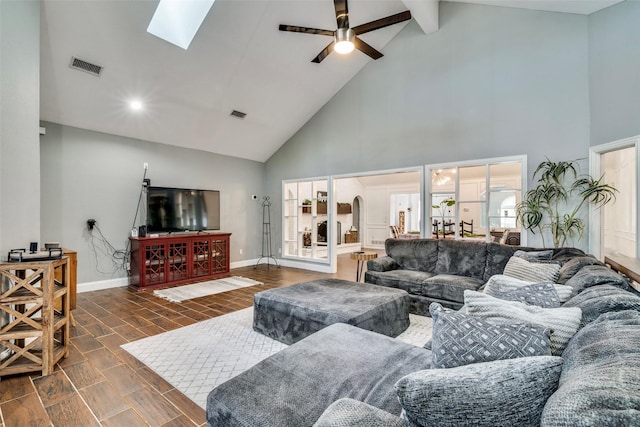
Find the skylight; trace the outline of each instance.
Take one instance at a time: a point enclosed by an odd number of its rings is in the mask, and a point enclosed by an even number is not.
[[[161,0],[147,29],[148,32],[186,50],[190,44],[215,0]]]

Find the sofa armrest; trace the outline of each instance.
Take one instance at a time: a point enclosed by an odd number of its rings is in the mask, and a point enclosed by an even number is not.
[[[331,404],[323,413],[313,426],[316,427],[406,427],[407,423],[402,418],[370,405],[350,398],[342,398]]]
[[[367,271],[376,271],[381,272],[394,270],[398,268],[398,266],[394,259],[388,256],[384,256],[382,257],[367,261]]]

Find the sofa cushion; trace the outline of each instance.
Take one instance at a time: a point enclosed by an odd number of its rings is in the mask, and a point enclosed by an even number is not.
[[[607,267],[602,265],[589,265],[582,268],[564,284],[572,287],[574,291],[574,294],[578,294],[587,288],[598,285],[609,285],[618,287],[624,290],[630,291],[632,290],[625,278]]]
[[[520,258],[514,256],[508,261],[503,274],[512,277],[531,282],[541,282],[546,281],[555,282],[559,276],[560,265],[556,264],[536,263]]]
[[[342,398],[331,404],[323,413],[312,427],[406,427],[406,423],[402,418],[362,402],[348,398]]]
[[[485,282],[492,276],[496,274],[503,274],[504,269],[508,261],[519,248],[515,246],[503,245],[498,243],[490,242],[486,244],[487,255],[486,259],[485,272],[483,278]]]
[[[369,271],[365,272],[365,282],[382,286],[401,289],[404,290],[410,294],[421,295],[423,291],[423,282],[433,276],[434,276],[434,273],[400,269],[383,272]]]
[[[383,256],[367,261],[367,271],[377,271],[381,272],[393,270],[398,268],[397,264],[393,258],[387,256]]]
[[[398,416],[402,411],[393,386],[403,376],[415,371],[430,368],[431,352],[386,336],[345,324],[334,324],[265,359],[246,371],[222,384],[209,393],[207,401],[207,423],[212,426],[228,425],[274,427],[295,427],[312,425],[330,404],[343,397],[351,397]]]
[[[385,248],[387,255],[394,259],[399,268],[416,271],[435,272],[436,263],[438,258],[438,240],[430,239],[413,239],[409,240],[403,239],[387,239],[385,242]]]
[[[524,259],[530,262],[547,261],[551,261],[553,254],[553,250],[531,251],[517,250],[514,254],[516,257]]]
[[[558,283],[563,284],[565,283],[579,271],[584,267],[590,265],[605,265],[592,256],[578,256],[568,260],[561,268],[558,279]]]
[[[598,285],[587,289],[569,300],[563,307],[579,307],[582,311],[581,327],[585,326],[598,318],[601,314],[609,312],[617,312],[627,310],[631,310],[640,311],[640,295],[626,291],[617,287],[609,285]]]
[[[468,241],[444,239],[436,240],[438,243],[438,251],[437,262],[435,268],[436,274],[449,274],[461,276],[467,276],[482,280],[484,273],[486,261],[486,244],[481,241]]]
[[[487,320],[495,322],[526,322],[544,326],[552,329],[551,342],[551,354],[560,356],[569,341],[579,328],[581,317],[581,310],[576,307],[563,308],[565,307],[547,309],[511,301],[504,301],[482,293],[471,291],[465,291],[465,305],[468,314]]]
[[[423,281],[421,291],[421,295],[439,299],[464,303],[464,290],[477,290],[483,285],[483,281],[479,279],[471,277],[449,274],[438,274]]]
[[[431,343],[432,357],[432,368],[450,368],[475,363],[523,357],[550,355],[550,329],[540,326],[525,323],[497,324],[486,322],[481,319],[443,308],[440,304],[435,303],[430,306],[430,312],[433,319],[433,331]]]
[[[570,260],[576,257],[585,256],[585,252],[577,248],[569,247],[562,248],[553,248],[554,255],[551,260],[563,265]]]
[[[569,344],[563,355],[565,361],[562,371],[559,388],[549,399],[544,409],[541,421],[541,426],[640,426],[640,371],[637,364],[640,359],[640,313],[636,311],[624,311],[613,313],[605,313],[579,331]]]
[[[539,426],[541,413],[548,397],[556,390],[562,366],[562,358],[550,356],[538,356],[473,364],[447,369],[433,369],[414,372],[400,379],[395,386],[407,420],[411,426],[429,427],[436,426]]]
[[[484,292],[495,297],[492,293],[486,292],[487,286],[494,290],[497,290],[502,292],[533,284],[532,282],[525,281],[504,275],[496,275],[491,277],[485,285]],[[561,304],[569,300],[573,294],[573,288],[569,286],[556,284],[552,284],[558,295]],[[539,283],[545,283],[544,281]]]
[[[488,283],[484,289],[484,293],[500,299],[511,301],[518,301],[529,305],[533,305],[545,308],[555,308],[560,306],[560,298],[552,283],[535,283],[509,290],[500,289],[496,282]]]

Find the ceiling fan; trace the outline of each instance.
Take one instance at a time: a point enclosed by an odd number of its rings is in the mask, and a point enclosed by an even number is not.
[[[350,28],[347,0],[334,0],[334,5],[337,24],[336,31],[279,24],[279,31],[285,31],[330,36],[335,39],[315,57],[311,62],[319,63],[333,51],[344,54],[350,52],[355,48],[376,60],[380,58],[384,55],[375,49],[358,37],[359,35],[411,19],[411,15],[410,11],[406,11]]]

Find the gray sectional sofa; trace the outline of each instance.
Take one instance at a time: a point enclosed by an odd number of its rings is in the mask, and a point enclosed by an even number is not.
[[[573,289],[574,295],[561,306],[581,314],[578,330],[571,338],[561,354],[484,362],[449,368],[432,368],[433,356],[431,350],[410,345],[395,339],[345,324],[335,324],[315,333],[257,364],[252,368],[212,390],[208,397],[206,412],[208,426],[248,426],[387,427],[483,425],[602,426],[640,426],[640,295],[628,285],[628,281],[593,258],[571,251],[555,251],[555,258],[564,265],[564,283]],[[472,243],[461,241],[483,252],[500,250]],[[474,271],[475,278],[481,283],[480,272]]]
[[[510,246],[492,242],[455,240],[451,239],[388,239],[385,243],[386,256],[381,257],[368,261],[365,282],[383,286],[402,289],[410,294],[410,312],[428,316],[430,303],[436,302],[451,309],[460,309],[464,302],[464,290],[479,290],[492,275],[502,274],[509,259],[517,250],[530,251],[538,251],[539,249],[515,246]],[[594,258],[575,248],[554,249],[553,261],[561,263],[570,259],[578,259],[568,267],[573,270],[575,265],[603,265]],[[561,269],[560,274],[561,279],[566,281],[570,272],[566,269]]]

